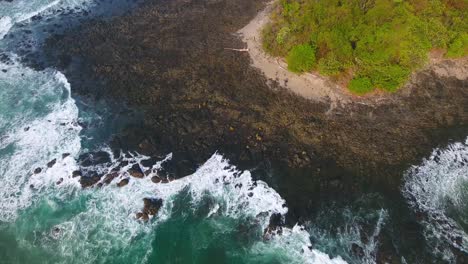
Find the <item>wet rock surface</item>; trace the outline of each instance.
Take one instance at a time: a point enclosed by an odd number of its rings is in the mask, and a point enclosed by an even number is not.
[[[163,200],[162,199],[148,198],[144,198],[143,200],[144,206],[143,211],[136,214],[136,218],[145,221],[149,220],[150,216],[152,216],[156,215],[163,204]]]
[[[99,182],[101,178],[101,176],[94,172],[91,172],[86,175],[80,177],[80,183],[83,188],[87,188],[92,186]]]
[[[110,158],[109,153],[102,151],[98,151],[100,152],[91,152],[85,153],[79,156],[78,160],[80,165],[84,167],[88,167],[106,163],[108,163],[111,161]]]
[[[73,178],[76,177],[81,177],[82,176],[82,172],[78,170],[72,172],[72,176]]]
[[[112,172],[112,173],[106,175],[103,181],[106,184],[110,184],[113,180],[119,176],[120,175],[116,172]]]
[[[57,160],[55,159],[51,160],[51,161],[47,163],[47,167],[50,168],[54,166],[56,164]]]
[[[233,33],[249,21],[263,5],[262,1],[230,1],[149,1],[146,6],[130,15],[116,18],[109,22],[92,22],[73,32],[51,39],[48,46],[60,50],[54,58],[81,57],[80,74],[93,77],[102,84],[97,89],[93,86],[75,85],[77,93],[124,100],[132,106],[146,110],[144,124],[137,128],[129,128],[115,144],[130,145],[147,154],[176,153],[179,168],[186,161],[187,174],[216,151],[220,151],[237,164],[249,167],[265,160],[271,161],[275,167],[291,168],[295,175],[300,170],[317,180],[317,188],[346,189],[358,188],[362,182],[386,183],[391,188],[399,187],[399,173],[410,164],[417,162],[434,147],[464,134],[468,120],[468,99],[467,80],[462,77],[448,75],[439,70],[460,67],[449,61],[441,62],[439,68],[431,68],[416,74],[406,88],[377,102],[350,104],[330,110],[330,105],[306,100],[293,95],[267,81],[258,71],[250,67],[250,60],[247,54],[225,50],[224,47],[242,47],[243,43]],[[329,167],[340,168],[340,172],[328,171]],[[142,136],[141,130],[149,132]],[[227,8],[233,12],[224,12]]]
[[[125,101],[129,106],[144,111],[144,122],[128,127],[112,140],[112,149],[137,152],[158,159],[172,152],[174,156],[151,180],[156,183],[164,183],[190,174],[217,150],[241,169],[256,168],[255,177],[267,180],[287,201],[292,218],[308,214],[320,201],[362,194],[366,190],[399,193],[402,171],[417,163],[434,148],[465,137],[468,131],[468,81],[463,72],[467,72],[466,62],[443,61],[414,75],[408,85],[395,94],[364,100],[333,108],[326,102],[315,102],[293,95],[272,80],[268,80],[250,65],[248,53],[229,51],[224,48],[244,48],[243,44],[235,32],[246,24],[263,6],[264,0],[221,0],[217,1],[183,0],[168,1],[153,0],[131,14],[106,21],[93,21],[63,35],[56,35],[47,42],[50,60],[65,73],[74,88],[73,92],[85,96]],[[97,154],[80,157],[81,166],[108,162],[108,158]],[[130,183],[129,177],[118,182],[117,186],[122,187]],[[136,217],[148,221],[149,215],[142,211]],[[275,179],[270,181],[266,171],[274,173]],[[350,249],[357,255],[361,255],[361,248]],[[386,261],[390,261],[387,256],[381,256]],[[462,73],[450,74],[461,69]],[[85,185],[93,180],[85,179]]]
[[[129,182],[129,179],[127,178],[125,179],[123,179],[119,182],[117,184],[118,187],[122,187],[126,186]]]
[[[129,175],[136,178],[143,178],[145,176],[140,167],[138,164],[136,164],[132,166],[128,171]]]
[[[283,227],[285,223],[282,215],[278,213],[275,213],[271,215],[269,220],[269,224],[266,229],[265,227],[264,234],[264,239],[267,239],[273,235],[282,233],[282,225]]]

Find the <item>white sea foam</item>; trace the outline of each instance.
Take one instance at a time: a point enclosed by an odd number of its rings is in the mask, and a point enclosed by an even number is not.
[[[13,25],[12,20],[9,16],[5,16],[0,18],[0,40],[4,38],[4,37],[9,31]]]
[[[15,18],[15,23],[17,23],[22,22],[31,18],[59,4],[60,2],[60,0],[56,0],[54,1],[53,1],[44,5],[40,5],[36,7],[33,11],[25,13],[24,10],[24,9],[20,12],[19,12]]]
[[[51,1],[16,1],[9,3],[0,3],[0,17],[2,17],[0,20],[0,41],[8,33],[15,23],[19,23],[29,19],[34,16],[48,9],[53,6],[57,5],[61,1],[57,0]]]
[[[388,212],[384,209],[381,209],[379,212],[378,218],[373,234],[369,237],[367,242],[362,244],[361,239],[358,243],[363,249],[364,256],[362,260],[363,263],[368,264],[372,264],[377,263],[378,241],[378,237],[380,234],[382,228],[388,216]]]
[[[332,218],[343,219],[344,224],[333,229],[329,229],[327,225],[319,224],[318,226],[309,221],[305,225],[309,233],[312,237],[312,241],[319,244],[321,248],[327,248],[340,255],[349,259],[354,263],[373,264],[377,263],[377,256],[379,248],[379,242],[378,238],[382,229],[386,222],[388,217],[388,212],[386,209],[374,210],[365,210],[360,212],[355,209],[346,208],[333,208],[329,211],[323,211],[317,216],[317,220],[323,218],[328,219]],[[363,230],[363,226],[374,226],[373,231],[369,230]],[[364,199],[372,199],[372,196],[369,197],[365,196]],[[352,247],[357,246],[357,248]]]
[[[450,245],[468,254],[468,236],[459,223],[468,224],[467,213],[468,208],[466,204],[468,197],[468,141],[464,143],[458,143],[452,144],[445,149],[438,149],[433,152],[430,158],[424,160],[420,166],[416,166],[409,170],[405,178],[405,183],[402,189],[404,195],[407,199],[411,207],[415,209],[419,215],[425,229],[425,235],[433,253],[444,256],[447,260],[451,261],[454,257],[448,247]]]
[[[90,263],[104,259],[109,255],[135,260],[136,264],[144,261],[151,251],[151,245],[138,237],[153,233],[155,225],[170,218],[173,209],[172,198],[186,190],[190,194],[193,210],[208,193],[214,201],[206,217],[225,216],[235,218],[255,218],[263,229],[267,227],[270,216],[275,212],[285,216],[287,209],[281,196],[262,181],[253,181],[249,171],[242,172],[231,166],[222,156],[215,154],[191,176],[165,184],[153,184],[150,177],[157,175],[163,160],[151,168],[144,168],[140,162],[148,157],[140,155],[119,159],[129,161],[128,165],[119,170],[119,177],[111,184],[100,189],[96,188],[81,190],[76,178],[71,178],[72,171],[78,168],[76,158],[80,152],[80,127],[76,125],[78,110],[70,94],[70,86],[63,74],[50,70],[36,72],[16,62],[12,65],[1,64],[2,69],[8,69],[0,78],[0,99],[4,103],[0,106],[0,149],[4,154],[0,156],[0,177],[2,184],[0,191],[0,222],[11,222],[16,220],[19,212],[36,203],[43,202],[53,211],[59,211],[68,206],[84,203],[82,208],[51,228],[39,234],[40,246],[64,257],[63,263],[69,263],[70,258],[83,263]],[[283,228],[283,234],[273,236],[270,240],[257,242],[251,250],[260,254],[274,250],[284,250],[296,263],[326,263],[339,264],[346,263],[339,257],[332,259],[326,254],[311,248],[309,235],[300,225],[291,229]],[[18,1],[0,4],[0,40],[17,23],[23,22],[38,14],[51,15],[56,8],[87,5],[88,0],[39,1]],[[164,199],[164,204],[156,218],[146,223],[137,221],[134,215],[142,209],[142,198],[153,197]],[[126,171],[136,163],[144,169],[153,169],[152,173],[143,179],[131,179],[128,185],[122,188],[115,186],[119,180],[129,177]],[[117,166],[117,157],[112,157],[112,163],[92,168],[101,173],[109,172]],[[147,249],[144,254],[127,256],[124,249],[130,245]],[[44,164],[53,159],[58,160],[54,166],[47,168]],[[43,169],[40,173],[33,175],[32,171],[39,166]],[[62,153],[71,153],[68,157],[62,158]],[[18,243],[28,243],[25,239]]]
[[[1,73],[0,84],[1,88],[0,125],[0,131],[3,135],[0,145],[0,177],[2,184],[0,191],[0,221],[13,221],[17,216],[18,210],[28,207],[39,190],[53,187],[58,180],[70,174],[76,166],[73,156],[77,155],[80,149],[79,132],[81,128],[76,125],[78,110],[73,100],[70,96],[70,86],[63,74],[50,70],[39,72],[26,68],[16,62],[12,65],[0,64],[3,69],[7,69],[7,73]],[[48,169],[45,164],[54,158],[58,160],[57,164],[52,168]],[[41,173],[33,176],[32,171],[39,166],[43,168]],[[64,159],[60,158],[63,153],[70,153],[70,157]]]
[[[77,197],[86,197],[86,206],[82,211],[43,234],[42,245],[50,250],[60,250],[60,255],[72,257],[80,256],[81,262],[88,263],[105,259],[111,254],[115,261],[116,256],[112,252],[124,248],[130,244],[135,248],[146,249],[138,253],[124,251],[117,258],[125,259],[129,257],[139,263],[144,261],[151,252],[152,245],[145,238],[155,230],[155,226],[171,217],[174,197],[183,193],[190,194],[190,202],[184,210],[196,210],[204,197],[209,196],[213,202],[207,212],[206,218],[219,216],[237,219],[254,219],[263,228],[267,227],[270,216],[274,213],[287,214],[287,209],[284,205],[284,201],[276,192],[261,181],[254,182],[249,171],[240,172],[220,155],[215,154],[192,175],[166,183],[156,184],[151,181],[151,177],[158,175],[159,169],[166,160],[171,159],[171,154],[151,168],[144,167],[140,162],[148,157],[136,154],[125,157],[112,157],[111,163],[95,166],[90,169],[105,174],[116,169],[120,161],[125,161],[129,164],[119,169],[119,176],[109,185],[105,185],[101,188],[92,188],[79,193]],[[274,235],[270,240],[257,242],[251,249],[253,255],[283,250],[296,263],[329,263],[338,264],[347,263],[339,257],[332,259],[326,254],[310,248],[309,236],[303,227],[297,226],[291,229],[283,228],[283,235]],[[148,222],[141,222],[134,216],[143,209],[143,198],[160,198],[164,200],[163,206],[157,216]],[[151,174],[142,179],[130,178],[129,185],[119,188],[116,184],[121,180],[129,177],[127,170],[137,163],[144,171],[151,170]],[[60,192],[71,192],[70,188],[63,188]],[[71,260],[67,258],[64,263]]]
[[[103,257],[115,247],[123,247],[138,237],[151,232],[156,224],[166,220],[170,217],[172,208],[171,198],[185,190],[191,194],[192,208],[196,208],[201,200],[207,193],[216,201],[207,217],[214,215],[221,215],[236,218],[255,217],[262,221],[262,227],[268,225],[269,215],[273,213],[286,214],[287,208],[283,206],[284,201],[275,191],[262,182],[253,183],[249,172],[239,172],[228,164],[220,155],[215,154],[192,175],[164,184],[155,184],[151,181],[151,177],[157,175],[159,167],[164,160],[153,166],[153,173],[142,179],[131,178],[129,184],[122,188],[117,187],[116,183],[125,178],[129,177],[127,171],[133,164],[138,164],[147,157],[140,155],[119,159],[130,163],[120,169],[119,176],[112,184],[101,189],[93,189],[88,191],[91,197],[88,202],[86,210],[77,215],[72,219],[59,225],[60,230],[64,230],[60,237],[62,245],[63,253],[75,253],[86,257],[86,261],[93,261],[97,258]],[[148,224],[140,223],[135,219],[135,214],[142,210],[142,198],[153,198],[163,198],[164,204],[155,220]],[[112,171],[119,162],[113,156],[111,166],[100,165],[91,169],[103,173]],[[93,242],[85,239],[94,234]],[[103,255],[97,255],[93,252],[101,252]],[[111,246],[105,241],[113,241]],[[146,168],[140,165],[144,170],[152,168]],[[138,260],[138,255],[132,257]],[[166,159],[171,159],[170,155]],[[248,193],[252,193],[251,198]]]
[[[285,256],[284,262],[302,264],[343,264],[348,263],[340,257],[332,258],[327,254],[313,248],[310,241],[310,236],[303,226],[296,225],[291,229],[283,227],[282,234],[273,236],[271,240],[267,241],[262,241],[255,243],[251,250],[252,254],[254,255],[253,260],[255,260],[255,256],[260,259],[267,254],[280,254]]]
[[[58,10],[63,10],[69,8],[79,8],[79,10],[86,10],[92,7],[95,1],[91,0],[21,0],[8,3],[4,2],[0,3],[0,41],[6,35],[15,24],[27,21],[34,16],[41,14],[45,16],[52,16],[56,15]]]

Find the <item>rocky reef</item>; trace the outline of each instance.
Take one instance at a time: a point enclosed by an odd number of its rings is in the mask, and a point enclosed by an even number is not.
[[[410,82],[397,93],[375,96],[371,98],[356,98],[353,102],[335,107],[326,102],[316,102],[294,95],[274,80],[268,80],[252,66],[248,53],[230,50],[225,48],[243,48],[244,44],[235,32],[248,23],[265,4],[263,0],[154,0],[124,16],[105,21],[91,21],[63,35],[55,35],[48,40],[46,48],[50,61],[65,72],[72,83],[73,92],[86,96],[119,100],[144,112],[144,124],[129,127],[112,141],[116,148],[133,148],[146,155],[157,156],[173,152],[178,164],[174,174],[184,175],[218,151],[242,168],[251,168],[259,165],[278,172],[279,178],[276,183],[281,194],[292,204],[301,202],[301,192],[309,194],[321,190],[356,192],[370,185],[385,190],[395,191],[399,188],[402,171],[417,162],[435,147],[467,135],[468,129],[468,64],[466,59],[455,61],[440,61],[413,75]]]

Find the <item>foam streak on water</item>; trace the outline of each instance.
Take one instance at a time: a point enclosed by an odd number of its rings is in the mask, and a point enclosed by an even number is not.
[[[8,32],[13,25],[13,23],[10,17],[9,16],[5,16],[0,18],[0,40],[4,38],[4,37]]]
[[[150,178],[157,175],[159,169],[165,160],[159,162],[151,168],[147,168],[141,165],[141,161],[149,158],[141,155],[113,158],[110,166],[102,165],[91,169],[105,173],[114,171],[119,161],[125,161],[129,164],[119,169],[119,177],[112,183],[100,189],[85,190],[86,200],[86,208],[66,221],[56,225],[58,232],[46,231],[42,244],[48,251],[56,251],[59,242],[61,254],[72,258],[80,255],[80,263],[88,263],[98,261],[116,261],[130,257],[137,263],[144,261],[152,251],[150,239],[157,225],[169,219],[173,213],[173,201],[175,197],[186,192],[191,196],[190,202],[184,210],[197,210],[203,198],[209,195],[213,201],[207,214],[207,218],[219,216],[237,219],[255,219],[262,230],[268,225],[269,217],[274,213],[286,214],[287,209],[284,205],[284,201],[276,192],[261,181],[253,182],[249,171],[240,172],[230,165],[222,156],[215,154],[192,175],[164,184],[154,184]],[[273,250],[279,250],[295,263],[346,263],[340,258],[332,259],[326,254],[310,248],[309,234],[300,225],[291,229],[285,228],[283,234],[275,236],[270,241],[260,241],[251,248],[252,255],[267,254]],[[142,198],[161,198],[165,201],[163,207],[155,218],[146,223],[135,218],[136,213],[142,210]],[[152,169],[153,173],[142,179],[131,178],[127,186],[120,188],[115,184],[121,180],[129,177],[127,170],[136,163],[144,170]],[[130,245],[146,249],[138,252],[126,252],[116,255],[111,254]],[[64,263],[71,260],[67,258]],[[171,158],[170,154],[166,160]]]
[[[109,185],[82,189],[77,178],[72,178],[72,172],[80,168],[76,160],[82,152],[80,134],[82,128],[77,124],[79,111],[71,95],[71,88],[64,74],[52,69],[36,71],[22,65],[16,55],[3,53],[9,58],[0,63],[0,179],[0,234],[12,233],[16,252],[38,253],[43,259],[32,258],[37,262],[61,263],[129,263],[148,263],[153,250],[151,243],[158,226],[168,221],[176,214],[187,215],[195,211],[200,212],[208,196],[210,201],[204,220],[232,219],[247,222],[261,233],[268,226],[271,214],[285,215],[288,210],[282,197],[264,182],[253,180],[249,171],[239,171],[220,155],[215,154],[192,175],[164,184],[154,184],[150,178],[159,174],[162,166],[171,155],[149,168],[142,165],[142,161],[150,158],[134,153],[127,153],[115,158],[109,149],[103,148],[112,157],[110,162],[88,168],[102,175],[117,171],[118,177]],[[264,254],[280,254],[286,263],[343,264],[341,257],[332,258],[311,246],[308,232],[303,227],[298,225],[292,228],[283,228],[282,234],[277,234],[248,245],[244,250],[254,258],[258,257],[260,262]],[[23,1],[0,3],[0,47],[8,47],[26,24],[36,15],[49,16],[57,15],[57,10],[92,4],[92,0],[49,0]],[[146,222],[136,219],[136,214],[142,210],[144,197],[163,199],[163,206],[157,215]],[[151,171],[147,177],[140,179],[131,178],[127,171],[137,163],[143,171]],[[182,212],[177,211],[176,199],[188,195],[190,203],[184,205]],[[123,187],[118,187],[116,183],[129,177],[130,183]],[[125,166],[119,167],[122,162],[128,162]],[[4,37],[10,32],[8,40]],[[7,250],[0,250],[3,255]],[[34,31],[34,26],[28,27]]]
[[[47,16],[53,16],[57,10],[62,10],[62,9],[78,7],[82,10],[91,8],[94,3],[92,0],[30,0],[26,1],[20,1],[4,2],[0,3],[0,39],[1,41],[14,25],[27,21],[33,17],[40,14]]]
[[[0,101],[0,176],[2,183],[0,190],[0,221],[13,221],[16,217],[17,211],[30,205],[31,198],[34,194],[33,189],[46,188],[75,167],[73,156],[78,154],[80,147],[79,132],[81,128],[75,124],[79,113],[70,94],[70,86],[62,73],[50,70],[38,72],[22,67],[19,63],[15,62],[11,65],[0,64],[0,67],[7,70],[7,72],[0,72]],[[52,159],[60,157],[63,153],[68,153],[72,156],[52,169],[47,170],[44,165]],[[32,171],[38,167],[43,167],[43,173],[33,176]]]
[[[468,225],[468,207],[466,203],[468,196],[468,141],[464,143],[456,143],[449,146],[445,149],[438,149],[433,152],[430,158],[424,160],[422,164],[409,170],[405,178],[405,183],[402,189],[404,195],[407,199],[411,207],[415,209],[419,219],[425,228],[425,235],[428,242],[431,247],[431,251],[438,255],[442,255],[447,261],[453,261],[453,255],[449,249],[449,245],[468,254],[468,236],[464,230]]]

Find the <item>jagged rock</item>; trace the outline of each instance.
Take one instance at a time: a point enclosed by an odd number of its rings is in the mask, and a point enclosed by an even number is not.
[[[160,178],[157,176],[153,176],[151,179],[152,182],[155,183],[160,183],[161,182],[161,178]]]
[[[34,170],[34,174],[38,174],[42,172],[42,168],[39,167]]]
[[[47,163],[47,167],[49,168],[53,167],[56,163],[56,159],[55,159],[51,160],[51,161]]]
[[[363,248],[355,243],[353,243],[351,247],[351,251],[353,255],[359,258],[361,258],[365,256]]]
[[[112,173],[106,175],[103,181],[106,184],[110,184],[115,178],[119,176],[120,175],[116,172],[112,172]]]
[[[142,166],[151,168],[154,164],[156,164],[158,160],[155,158],[149,158],[151,159],[142,160],[141,163]]]
[[[60,185],[63,181],[65,179],[61,178],[55,183],[58,185]]]
[[[136,215],[136,219],[139,219],[143,217],[143,213],[142,212],[138,212]]]
[[[279,213],[274,213],[270,216],[269,223],[269,224],[267,228],[265,228],[264,233],[264,237],[267,238],[275,233],[280,234],[282,233],[282,225],[284,225],[283,216]]]
[[[64,159],[68,157],[69,155],[70,157],[70,153],[63,153],[62,155],[62,159]]]
[[[148,221],[149,219],[149,215],[146,213],[145,213],[140,212],[136,214],[136,219],[140,219],[144,221]]]
[[[92,176],[81,176],[80,181],[80,185],[81,183],[82,188],[87,188],[92,186],[98,182],[101,178],[100,176],[96,174],[92,174]]]
[[[122,187],[126,186],[129,182],[129,178],[125,178],[127,179],[123,179],[118,183],[117,184],[118,187]]]
[[[169,179],[167,178],[161,178],[161,179],[160,183],[165,183],[163,184],[168,183],[169,183]]]
[[[82,172],[78,170],[72,172],[72,176],[73,178],[77,177],[81,177],[82,176]]]
[[[144,174],[138,164],[136,164],[132,166],[128,171],[128,172],[132,177],[139,178],[144,178]]]
[[[79,156],[78,160],[81,166],[86,167],[108,163],[111,161],[109,153],[103,151],[99,151],[97,152],[91,152],[83,154]]]
[[[149,215],[156,215],[163,204],[163,200],[161,199],[155,199],[145,198],[143,199],[144,203],[143,213]]]

